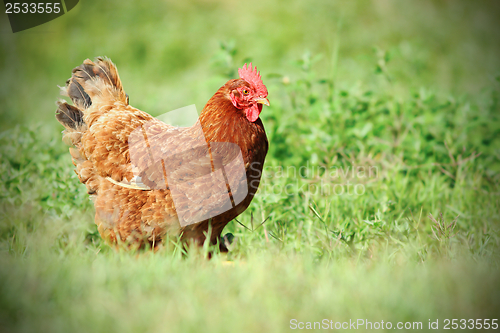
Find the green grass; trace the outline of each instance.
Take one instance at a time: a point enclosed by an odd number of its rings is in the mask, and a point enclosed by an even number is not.
[[[243,11],[231,1],[180,4],[164,2],[151,5],[110,2],[98,5],[80,4],[70,13],[35,30],[15,34],[1,33],[2,79],[0,83],[1,121],[0,152],[0,330],[8,332],[130,332],[159,331],[192,332],[289,331],[291,318],[301,322],[365,320],[373,322],[422,322],[423,329],[438,319],[441,330],[445,319],[497,319],[500,307],[500,109],[500,63],[497,44],[492,42],[500,29],[493,22],[500,8],[492,2],[426,1],[404,6],[395,1],[380,1],[367,4],[318,2],[313,5],[296,1],[278,4],[257,1]],[[93,207],[72,169],[71,160],[53,115],[58,87],[84,58],[107,54],[117,63],[131,104],[155,115],[193,103],[199,108],[248,59],[259,65],[272,103],[261,115],[271,144],[259,192],[249,208],[223,230],[236,236],[229,253],[205,259],[209,247],[182,254],[175,238],[157,252],[118,252],[103,244],[93,220]]]

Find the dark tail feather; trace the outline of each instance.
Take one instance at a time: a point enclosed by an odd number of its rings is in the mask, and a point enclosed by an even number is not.
[[[75,106],[84,111],[94,103],[103,100],[107,102],[112,101],[120,101],[128,105],[128,98],[123,89],[116,66],[108,58],[98,57],[93,61],[87,59],[79,66],[73,69],[71,78],[66,81],[66,86],[62,90],[62,95],[69,96],[73,102]]]
[[[90,96],[86,92],[80,83],[76,80],[74,76],[66,81],[66,92],[76,106],[86,109],[91,106],[92,102]]]
[[[63,139],[66,143],[79,146],[81,137],[96,118],[108,109],[99,107],[102,105],[108,105],[117,102],[121,102],[128,106],[128,98],[123,89],[116,66],[108,58],[98,57],[94,62],[87,58],[80,66],[73,69],[71,78],[66,81],[66,86],[61,88],[61,94],[70,97],[74,105],[73,107],[64,101],[57,102],[56,118],[66,129],[64,132]]]
[[[119,90],[123,90],[118,74],[116,67],[108,58],[97,57],[94,62],[88,59],[83,62],[83,64],[73,69],[73,77],[81,79],[85,81],[91,79],[100,78],[105,82],[115,87]]]
[[[83,112],[76,107],[68,104],[65,102],[57,101],[58,108],[56,111],[56,118],[66,129],[80,131],[85,124],[83,118]]]

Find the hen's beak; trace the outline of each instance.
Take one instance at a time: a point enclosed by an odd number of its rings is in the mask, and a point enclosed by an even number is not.
[[[263,104],[267,106],[270,106],[269,100],[266,98],[258,98],[257,100],[256,98],[256,103]]]

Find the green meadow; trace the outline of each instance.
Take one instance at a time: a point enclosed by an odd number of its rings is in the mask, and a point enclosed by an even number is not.
[[[498,329],[500,308],[500,89],[500,4],[496,1],[427,0],[410,2],[391,0],[363,1],[195,1],[189,2],[81,1],[73,10],[51,22],[13,35],[6,14],[0,14],[0,295],[0,332],[282,332],[306,330],[385,330]],[[223,230],[235,237],[225,255],[210,247],[184,250],[175,237],[158,251],[120,252],[103,243],[97,231],[92,203],[75,175],[67,146],[61,141],[61,127],[54,118],[59,89],[84,59],[108,55],[118,67],[130,104],[155,116],[194,103],[198,110],[246,61],[258,66],[268,90],[271,105],[260,113],[270,144],[260,189],[249,208]]]

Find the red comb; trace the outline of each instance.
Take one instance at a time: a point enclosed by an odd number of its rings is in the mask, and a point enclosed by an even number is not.
[[[246,81],[251,84],[256,91],[259,96],[263,97],[267,97],[268,93],[266,86],[263,83],[261,79],[260,72],[257,71],[257,67],[252,68],[252,62],[248,67],[246,63],[242,68],[241,67],[238,71],[240,78]]]

